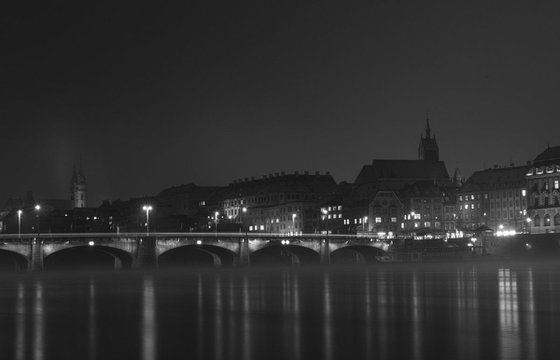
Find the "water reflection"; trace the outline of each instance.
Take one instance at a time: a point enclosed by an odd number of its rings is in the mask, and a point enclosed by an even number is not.
[[[216,275],[215,279],[214,300],[215,300],[214,307],[214,335],[213,339],[214,343],[214,358],[217,360],[222,358],[223,348],[222,349],[223,339],[223,320],[222,297],[222,286],[221,279],[220,275]]]
[[[323,350],[323,359],[327,360],[331,360],[333,357],[333,339],[332,328],[333,330],[332,321],[333,323],[332,314],[332,309],[331,290],[329,273],[328,272],[323,275],[323,306],[324,310],[323,321],[324,326],[323,335],[324,336],[323,341],[324,345]]]
[[[252,356],[251,351],[251,341],[250,337],[251,329],[251,307],[249,291],[249,279],[247,274],[243,274],[242,281],[242,302],[243,306],[242,311],[242,349],[241,358],[245,360],[251,360]]]
[[[124,275],[51,277],[32,276],[6,281],[0,291],[0,305],[14,313],[12,322],[6,320],[0,326],[4,342],[0,343],[0,353],[15,359],[69,359],[140,358],[144,360],[164,358],[233,359],[295,359],[320,358],[330,360],[346,358],[359,359],[462,359],[485,358],[516,359],[560,358],[560,350],[555,345],[556,334],[560,332],[559,312],[560,292],[560,263],[544,266],[488,266],[422,267],[361,267],[343,270],[329,269],[279,269],[263,272],[247,269],[229,272],[212,270],[183,273],[128,273]]]
[[[156,360],[156,338],[157,334],[156,329],[156,318],[154,288],[154,282],[152,277],[146,277],[143,282],[142,311],[142,327],[141,331],[142,337],[141,336],[142,346],[142,360]]]
[[[503,359],[518,359],[520,355],[519,310],[518,303],[517,274],[513,271],[507,268],[501,268],[498,272],[499,304],[500,339],[500,357]]]
[[[15,349],[15,360],[25,360],[25,351],[26,347],[25,338],[25,332],[26,330],[25,325],[27,320],[27,316],[25,302],[25,287],[23,282],[19,281],[17,285],[17,296],[15,314],[16,314]]]
[[[92,360],[96,359],[96,346],[97,348],[96,339],[96,332],[97,328],[96,323],[95,293],[95,279],[92,277],[90,277],[89,286],[89,295],[88,324],[89,322],[88,331],[88,337],[89,359]]]
[[[37,279],[34,284],[34,303],[33,310],[34,328],[33,351],[33,360],[44,360],[44,344],[45,340],[44,336],[45,332],[44,329],[45,325],[44,310],[43,287],[42,283]]]

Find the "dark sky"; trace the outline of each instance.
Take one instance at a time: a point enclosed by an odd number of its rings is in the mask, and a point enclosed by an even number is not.
[[[549,145],[560,145],[560,20],[560,5],[554,2],[516,1],[371,1],[349,2],[298,1],[294,2],[176,1],[172,5],[110,2],[50,4],[28,2],[1,9],[0,85],[1,154],[0,202],[32,189],[38,198],[67,198],[73,161],[83,160],[92,202],[153,194],[168,186],[194,182],[200,185],[225,185],[234,179],[290,170],[331,171],[336,181],[353,181],[363,165],[375,158],[414,159],[427,112],[450,173],[458,166],[466,177],[475,170],[510,162],[525,163]]]

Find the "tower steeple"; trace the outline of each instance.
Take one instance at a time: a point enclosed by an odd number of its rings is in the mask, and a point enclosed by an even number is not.
[[[418,151],[418,160],[435,161],[439,161],[439,150],[435,136],[432,138],[430,125],[429,118],[428,114],[426,114],[426,121],[425,138],[422,134],[420,140]]]
[[[426,138],[429,139],[431,138],[431,131],[430,126],[428,112],[426,115]]]
[[[75,208],[82,208],[86,207],[87,201],[87,188],[86,179],[83,170],[82,161],[80,160],[79,168],[77,171],[75,163],[73,165],[73,171],[71,189],[71,199]]]

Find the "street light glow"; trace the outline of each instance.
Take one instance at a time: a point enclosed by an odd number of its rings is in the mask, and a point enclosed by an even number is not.
[[[145,205],[141,208],[146,212],[146,235],[149,235],[149,212],[154,208],[150,205]]]

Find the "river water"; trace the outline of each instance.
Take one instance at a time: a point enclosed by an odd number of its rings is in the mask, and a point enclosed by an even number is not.
[[[556,342],[560,333],[560,262],[532,263],[504,263],[478,264],[432,264],[363,266],[322,268],[244,268],[141,272],[136,271],[86,273],[56,273],[0,275],[0,359],[140,359],[144,360],[169,359],[431,359],[560,359],[560,347]]]

